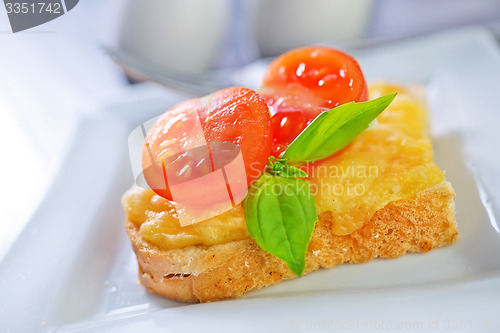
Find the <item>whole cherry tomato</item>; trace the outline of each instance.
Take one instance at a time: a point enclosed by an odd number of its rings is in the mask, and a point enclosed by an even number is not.
[[[358,63],[354,58],[343,52],[329,47],[319,46],[301,48],[290,51],[275,59],[270,65],[264,77],[262,86],[259,92],[266,100],[272,113],[273,141],[272,155],[278,156],[313,119],[322,112],[351,101],[359,102],[368,100],[367,85]]]
[[[202,98],[188,100],[174,106],[160,117],[147,134],[143,151],[143,171],[146,182],[157,194],[169,200],[174,200],[171,189],[175,185],[183,191],[177,193],[176,201],[195,202],[199,200],[218,202],[227,198],[227,192],[231,184],[231,175],[227,174],[227,168],[235,168],[231,163],[241,153],[242,158],[241,162],[244,166],[243,179],[239,178],[234,181],[244,182],[244,190],[257,178],[265,167],[270,155],[272,138],[269,109],[264,99],[254,91],[246,88],[235,87],[224,89]],[[203,177],[209,180],[213,172],[225,167],[226,186],[220,187],[209,185],[201,186],[189,181]]]

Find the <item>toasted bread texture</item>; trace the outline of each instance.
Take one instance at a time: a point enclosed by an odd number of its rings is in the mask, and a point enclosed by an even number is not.
[[[248,291],[261,288],[283,280],[296,277],[283,261],[262,250],[253,239],[240,240],[211,246],[199,245],[170,250],[163,250],[144,241],[140,236],[138,227],[127,219],[126,225],[138,262],[140,281],[148,290],[172,299],[184,302],[207,302],[241,296]],[[413,198],[390,203],[376,213],[363,227],[348,235],[335,235],[332,231],[332,213],[328,212],[320,213],[306,256],[305,274],[322,268],[329,268],[342,263],[362,263],[375,258],[394,258],[408,252],[424,252],[451,243],[457,239],[458,231],[454,216],[454,192],[449,182],[444,181],[420,192]]]

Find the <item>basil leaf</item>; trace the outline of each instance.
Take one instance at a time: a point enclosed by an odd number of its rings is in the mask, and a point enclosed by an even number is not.
[[[308,176],[308,174],[303,170],[293,166],[288,165],[284,165],[284,166],[281,172],[281,176],[286,177],[299,177],[304,178]]]
[[[349,144],[358,135],[365,130],[374,119],[392,102],[397,94],[393,93],[365,102],[356,103],[352,102],[341,105],[335,108],[322,113],[305,129],[301,133],[291,144],[284,153],[282,157],[292,163],[305,162],[309,162],[323,159],[337,152]]]
[[[315,202],[307,183],[303,180],[295,178],[285,178],[265,173],[252,185],[242,205],[244,210],[247,227],[251,237],[255,239],[258,245],[264,250],[285,261],[290,269],[298,276],[303,274],[305,267],[305,258],[307,247],[311,239],[315,223],[318,219]]]

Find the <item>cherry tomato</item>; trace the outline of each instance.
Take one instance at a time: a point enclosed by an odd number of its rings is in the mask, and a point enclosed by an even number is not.
[[[276,113],[271,119],[271,125],[273,129],[273,140],[271,155],[278,157],[288,146],[314,118],[313,116],[306,113],[299,109],[280,109],[280,112]]]
[[[368,100],[368,94],[366,82],[358,63],[354,58],[343,52],[332,48],[320,46],[295,49],[280,56],[271,63],[264,77],[262,86],[259,92],[266,100],[273,115],[272,123],[274,136],[273,141],[273,155],[281,153],[306,126],[320,113],[345,103],[353,101],[358,102]],[[296,112],[304,114],[299,116]]]
[[[227,198],[227,192],[231,184],[228,180],[228,167],[235,167],[231,162],[241,153],[244,166],[243,179],[236,180],[244,183],[245,190],[260,174],[265,167],[270,154],[272,138],[270,119],[270,113],[265,101],[256,92],[246,88],[233,87],[222,90],[202,98],[189,100],[176,105],[161,116],[147,134],[143,151],[143,174],[148,185],[159,195],[169,200],[181,201],[194,202],[200,199],[218,202]],[[221,186],[207,182],[201,187],[189,181],[202,177],[209,179],[220,168],[225,168],[226,185]],[[183,191],[173,196],[171,189],[174,185],[181,186]]]

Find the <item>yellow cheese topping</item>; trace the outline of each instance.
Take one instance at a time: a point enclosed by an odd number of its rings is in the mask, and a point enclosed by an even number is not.
[[[363,226],[377,211],[391,202],[412,197],[420,191],[443,181],[445,175],[433,162],[431,143],[425,132],[426,112],[416,92],[403,87],[379,83],[370,86],[370,99],[392,92],[398,92],[397,97],[366,131],[361,134],[347,147],[340,152],[326,159],[306,166],[310,188],[315,198],[318,214],[327,211],[333,211],[333,233],[340,235],[349,234]],[[241,205],[213,218],[185,227],[180,226],[173,204],[158,196],[151,190],[135,186],[123,196],[123,203],[128,219],[139,227],[141,237],[146,241],[163,249],[180,248],[191,245],[211,245],[249,238]]]

